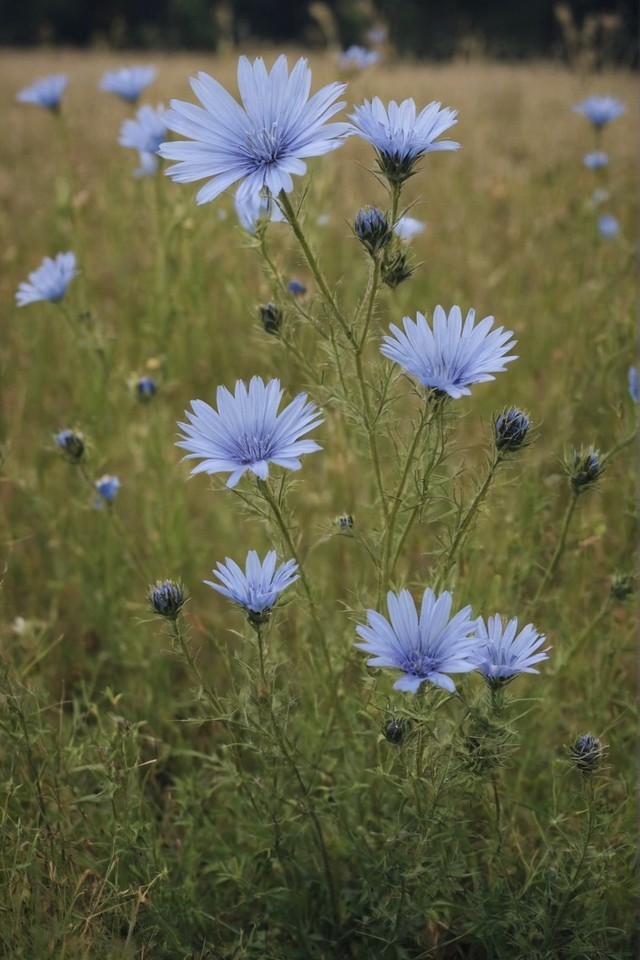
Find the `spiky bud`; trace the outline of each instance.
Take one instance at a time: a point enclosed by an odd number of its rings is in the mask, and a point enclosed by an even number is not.
[[[585,775],[591,775],[601,766],[604,761],[607,747],[594,735],[590,733],[586,733],[577,737],[570,751],[570,757],[578,770]]]
[[[604,472],[604,468],[599,451],[593,447],[577,449],[574,448],[569,456],[565,461],[565,469],[569,476],[572,489],[576,495],[584,493],[596,484]]]
[[[186,600],[186,591],[181,581],[169,580],[159,581],[150,587],[147,595],[148,603],[153,611],[171,621],[176,621]]]
[[[395,289],[398,285],[411,277],[413,273],[413,269],[409,263],[409,253],[405,250],[398,250],[390,257],[385,259],[382,264],[381,275],[382,281],[392,289]]]
[[[364,207],[357,213],[354,223],[354,231],[357,237],[370,254],[374,256],[388,244],[392,237],[392,231],[384,213],[375,207]]]
[[[496,451],[504,454],[513,453],[526,446],[531,442],[528,436],[531,425],[531,421],[527,414],[515,407],[506,408],[494,421]]]
[[[260,320],[266,333],[273,335],[278,335],[282,324],[282,313],[272,301],[264,306],[260,306],[259,311]]]

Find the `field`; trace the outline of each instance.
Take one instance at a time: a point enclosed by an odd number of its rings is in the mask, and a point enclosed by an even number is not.
[[[0,414],[3,595],[0,670],[1,955],[14,958],[193,960],[378,958],[401,960],[630,958],[635,955],[632,827],[635,726],[636,404],[628,391],[628,370],[636,363],[637,79],[623,71],[583,76],[551,63],[510,66],[474,61],[431,67],[389,61],[349,78],[344,115],[366,98],[436,100],[459,111],[458,151],[428,153],[403,188],[399,207],[427,225],[409,244],[413,276],[391,289],[353,232],[354,217],[364,206],[390,207],[370,143],[354,135],[338,150],[311,159],[290,196],[326,279],[327,291],[286,223],[269,224],[264,242],[239,227],[230,194],[197,207],[196,186],[157,176],[135,178],[136,153],[118,145],[120,126],[135,108],[97,89],[104,70],[135,62],[112,54],[3,52],[0,68],[5,124],[0,150],[0,298],[4,320]],[[476,672],[456,677],[457,697],[427,682],[417,695],[393,689],[398,672],[368,666],[355,631],[373,608],[386,615],[386,591],[407,588],[419,602],[426,587],[452,590],[456,610],[470,603],[475,616],[517,617],[547,636],[548,658],[501,689],[490,688]],[[191,476],[174,441],[192,399],[216,405],[216,387],[256,376],[281,379],[287,403],[304,390],[324,413],[312,436],[324,449],[303,456],[299,472],[271,465],[268,485],[247,473],[233,491],[220,474]],[[517,360],[458,400],[431,400],[378,349],[390,325],[437,306],[460,306],[515,332]],[[297,558],[305,573],[261,623],[203,583],[226,557],[243,564],[251,549]],[[195,101],[187,79],[204,69],[236,96],[236,56],[149,56],[159,73],[142,102]],[[15,292],[43,258],[73,250],[80,270],[62,300],[15,307]],[[601,131],[609,167],[595,172],[581,162],[596,143],[589,122],[571,108],[593,92],[621,98],[628,111]],[[33,79],[57,71],[70,75],[61,115],[13,100]],[[512,405],[531,417],[528,442],[510,456],[496,457],[494,420]],[[157,617],[146,602],[150,584],[182,580],[189,597],[177,619]],[[311,54],[312,90],[340,78],[334,56]],[[594,447],[599,474],[582,485],[572,458]],[[66,428],[83,438],[83,457],[66,457],[55,437]],[[259,310],[273,301],[284,318],[277,333],[264,331]],[[99,498],[94,483],[105,474],[122,483],[111,503]],[[581,763],[575,739],[589,732],[599,739],[597,753]],[[618,218],[618,235],[601,237],[597,220],[605,212]],[[152,377],[157,392],[144,399],[138,383]],[[291,278],[307,287],[301,297],[286,293]],[[270,65],[280,51],[254,51]]]

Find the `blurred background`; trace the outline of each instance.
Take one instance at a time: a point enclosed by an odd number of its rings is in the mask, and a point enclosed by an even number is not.
[[[0,20],[0,46],[60,45],[117,49],[140,48],[223,51],[242,44],[259,42],[302,45],[313,49],[371,42],[385,42],[391,51],[403,57],[445,59],[457,56],[488,56],[503,59],[551,57],[572,63],[583,62],[586,51],[594,59],[589,68],[638,65],[638,11],[634,0],[528,0],[522,3],[509,0],[376,0],[161,0],[23,0],[5,5]]]

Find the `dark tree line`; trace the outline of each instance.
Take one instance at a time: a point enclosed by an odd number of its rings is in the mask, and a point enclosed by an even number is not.
[[[295,42],[315,46],[336,42],[342,45],[365,41],[367,28],[378,18],[388,26],[391,42],[401,55],[444,59],[461,52],[483,52],[496,57],[517,58],[546,55],[573,56],[580,47],[596,47],[607,61],[636,63],[638,40],[636,0],[400,0],[325,0],[321,5],[310,0],[89,0],[23,0],[7,3],[0,19],[0,45],[62,44],[84,46],[99,44],[120,48],[214,49],[223,41],[240,45],[250,37],[278,43]]]

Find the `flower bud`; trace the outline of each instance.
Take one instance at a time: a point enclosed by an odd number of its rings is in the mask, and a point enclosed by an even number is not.
[[[387,741],[393,745],[397,745],[401,743],[407,731],[408,725],[405,720],[394,717],[385,724],[383,729],[383,733]]]
[[[571,455],[565,460],[565,468],[570,478],[572,489],[576,495],[583,493],[595,485],[602,475],[604,467],[601,461],[600,454],[597,449],[591,447],[586,450],[582,447],[579,452],[574,448]]]
[[[504,454],[515,452],[525,446],[530,442],[527,438],[531,423],[530,418],[522,411],[515,407],[506,408],[494,421],[495,435],[495,442],[497,451]]]
[[[361,209],[355,217],[354,226],[355,234],[370,254],[374,256],[384,247],[388,244],[392,236],[392,232],[386,217],[382,211],[375,207],[366,207]]]
[[[75,464],[79,463],[84,454],[85,447],[82,434],[76,433],[70,429],[65,429],[58,432],[55,437],[56,444],[62,451],[68,461]]]
[[[138,399],[144,402],[150,400],[157,392],[157,386],[152,377],[144,376],[139,379],[136,384],[135,387]]]
[[[155,585],[150,587],[147,596],[148,602],[152,610],[159,615],[164,617],[174,622],[179,615],[186,598],[186,591],[181,582],[169,579],[164,581],[157,581]]]
[[[619,601],[623,601],[635,593],[635,578],[633,574],[625,573],[627,574],[615,574],[612,578],[610,586],[610,591],[613,598]]]
[[[272,301],[266,305],[259,308],[259,314],[262,325],[266,333],[273,335],[278,335],[282,322],[282,313]]]
[[[594,773],[603,763],[606,753],[606,746],[594,734],[588,733],[577,737],[570,751],[570,757],[578,770],[587,775]]]
[[[383,261],[381,272],[382,281],[392,289],[395,289],[398,285],[411,277],[413,273],[413,269],[409,264],[409,256],[406,250],[398,250],[393,256]]]

